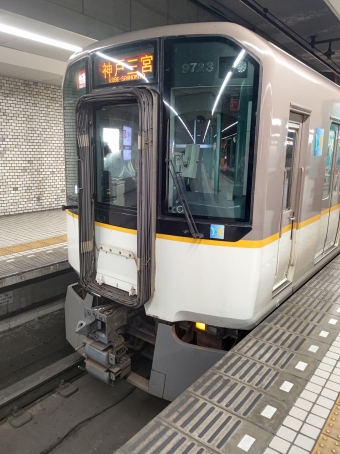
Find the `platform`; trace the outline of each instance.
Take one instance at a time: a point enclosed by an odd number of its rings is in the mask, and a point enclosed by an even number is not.
[[[67,259],[66,218],[66,213],[60,210],[43,211],[17,215],[0,217],[0,288],[4,288],[14,284],[53,272],[61,269],[70,268]]]
[[[42,211],[16,215],[0,217],[0,319],[8,316],[65,296],[67,286],[77,281],[77,276],[70,266],[67,260],[66,213],[61,210]]]
[[[340,454],[340,334],[340,256],[338,256],[302,287],[201,377],[133,438],[115,453],[120,454],[206,454],[210,453],[295,454]]]

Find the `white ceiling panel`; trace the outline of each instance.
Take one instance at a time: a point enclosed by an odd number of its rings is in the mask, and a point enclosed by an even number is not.
[[[0,45],[6,44],[16,40],[17,38],[15,36],[0,32]]]
[[[0,32],[0,75],[55,85],[61,85],[64,73],[66,69],[66,63],[73,52],[53,46],[2,32]],[[0,9],[0,24],[17,28],[22,30],[77,46],[82,48],[97,41],[96,40],[38,21],[10,12]]]
[[[57,86],[62,86],[63,79],[64,78],[59,76],[60,77],[53,78],[53,76],[50,80],[50,78],[43,79],[39,81],[42,83]],[[50,76],[51,75],[47,76],[50,77]]]
[[[34,69],[45,71],[47,70],[55,74],[63,75],[65,71],[66,67],[66,62],[64,62],[36,55],[34,55],[13,49],[11,49],[4,47],[0,47],[0,61],[7,64],[11,64],[25,68]]]
[[[30,32],[68,43],[83,48],[96,41],[96,40],[44,23],[16,14],[0,9],[0,24],[4,24],[9,26],[14,27]]]
[[[4,63],[0,62],[0,75],[6,77],[44,83],[52,85],[61,86],[62,84],[63,77],[59,75],[34,69],[28,68],[23,68],[19,66]]]
[[[0,44],[1,46],[41,56],[57,60],[64,62],[67,62],[69,58],[74,52],[68,50],[57,48],[53,46],[48,46],[45,44],[19,38],[14,40],[3,43]]]
[[[0,47],[0,75],[10,77],[26,80],[48,83],[52,85],[61,85],[66,68],[66,62],[63,62],[56,60],[4,47]]]

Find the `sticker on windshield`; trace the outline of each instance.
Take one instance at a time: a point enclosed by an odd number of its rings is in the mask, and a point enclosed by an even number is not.
[[[219,225],[211,224],[210,227],[210,238],[215,239],[224,239],[224,232],[225,226],[223,225]]]

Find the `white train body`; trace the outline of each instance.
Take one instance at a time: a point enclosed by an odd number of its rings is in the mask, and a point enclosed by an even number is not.
[[[340,101],[340,88],[264,39],[237,25],[224,23],[207,23],[163,27],[123,35],[89,48],[86,54],[113,46],[162,37],[225,37],[234,42],[259,64],[259,88],[258,92],[253,156],[247,152],[243,161],[253,160],[252,189],[241,189],[243,197],[250,197],[251,209],[247,232],[222,241],[207,237],[195,238],[189,234],[182,235],[162,229],[159,194],[160,176],[156,170],[153,185],[154,197],[151,204],[153,232],[151,283],[150,295],[144,306],[147,315],[163,322],[201,322],[207,325],[235,330],[250,330],[339,252],[339,231]],[[97,220],[95,222],[96,261],[102,263],[100,245],[119,248],[138,257],[137,240],[137,229],[108,224]],[[68,214],[69,262],[80,273],[79,254],[78,213],[72,209]],[[119,270],[106,270],[102,282],[120,282],[119,273],[125,273],[125,280],[139,290],[133,268],[126,272],[118,265]],[[158,132],[165,132],[164,121],[157,117],[158,130],[154,134],[155,170],[161,168]],[[205,219],[211,230],[213,224],[239,233],[238,221],[228,223]],[[226,149],[233,139],[220,137]],[[251,114],[251,101],[248,101],[248,119]],[[85,55],[73,57],[72,63]],[[223,171],[224,159],[218,164]],[[227,173],[224,181],[231,183]],[[236,176],[233,188],[237,186]]]

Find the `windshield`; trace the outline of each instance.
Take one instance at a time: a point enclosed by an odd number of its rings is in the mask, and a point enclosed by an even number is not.
[[[180,184],[192,214],[196,218],[235,220],[249,223],[254,159],[255,124],[258,90],[259,64],[238,45],[229,40],[221,38],[167,39],[165,46],[165,88],[164,101],[168,123],[168,139],[169,160],[178,177],[174,178],[166,169],[166,190],[163,214],[174,216],[183,216],[183,207],[180,199],[178,185]]]

